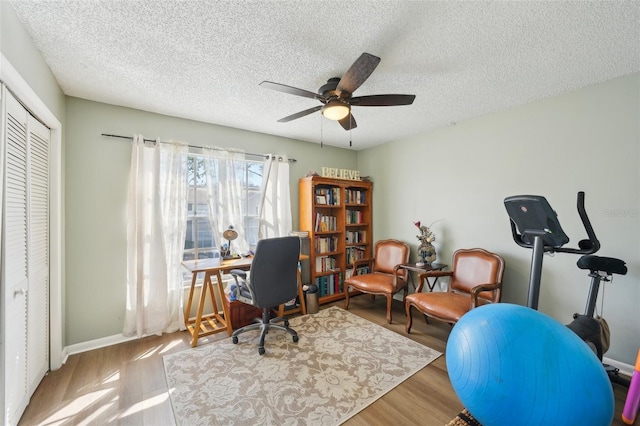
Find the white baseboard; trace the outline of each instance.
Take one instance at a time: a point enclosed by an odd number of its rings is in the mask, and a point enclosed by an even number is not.
[[[117,334],[119,335],[114,335],[89,341],[83,342],[65,347],[66,356],[64,362],[65,362],[69,355],[71,355],[84,352],[109,346],[129,341],[138,339],[139,337],[135,336],[131,337],[126,337],[121,334]]]
[[[603,364],[606,364],[619,369],[619,372],[630,377],[631,377],[634,371],[634,366],[629,364],[622,363],[612,359],[605,357],[603,357]]]

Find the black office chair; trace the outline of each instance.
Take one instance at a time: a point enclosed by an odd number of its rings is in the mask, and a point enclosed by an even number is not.
[[[294,343],[298,341],[298,336],[294,329],[290,329],[288,320],[283,317],[270,319],[271,309],[296,298],[298,294],[298,288],[297,271],[300,252],[300,238],[295,236],[290,236],[259,240],[256,249],[249,273],[241,270],[233,270],[229,271],[236,281],[236,298],[240,301],[263,309],[262,320],[256,318],[256,323],[235,330],[232,335],[233,344],[238,344],[238,335],[244,332],[257,329],[261,329],[258,351],[261,356],[265,353],[264,344],[265,336],[270,328],[280,329],[292,335]],[[283,321],[284,325],[276,324]]]

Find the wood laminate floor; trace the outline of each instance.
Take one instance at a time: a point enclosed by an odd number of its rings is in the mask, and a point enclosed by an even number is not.
[[[164,375],[162,356],[170,353],[190,349],[189,335],[186,331],[160,336],[154,336],[70,356],[66,363],[59,370],[51,372],[45,377],[34,394],[19,424],[24,425],[98,425],[107,424],[163,426],[175,424]],[[345,423],[349,426],[387,424],[444,426],[464,408],[454,392],[449,381],[443,355]],[[375,323],[406,336],[404,329],[406,319],[402,303],[394,300],[392,325],[387,324],[385,318],[385,299],[380,297],[373,301],[365,295],[351,299],[349,311]],[[413,328],[409,338],[444,353],[446,342],[451,326],[433,320],[428,324],[415,314]],[[620,417],[628,389],[616,384],[614,390],[616,401],[616,410],[613,425],[624,425]],[[199,345],[226,338],[227,334],[223,332],[200,340]],[[321,306],[321,309],[333,305],[343,307],[343,301]]]

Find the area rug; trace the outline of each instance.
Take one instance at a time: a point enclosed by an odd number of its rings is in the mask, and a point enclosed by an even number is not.
[[[347,420],[437,358],[441,353],[368,321],[337,307],[332,307],[319,312],[290,319],[290,324],[299,334],[299,342],[293,343],[290,335],[278,330],[269,331],[265,343],[266,355],[260,356],[257,349],[258,332],[249,332],[239,335],[239,343],[235,346],[229,338],[163,357],[167,383],[176,423],[182,425],[337,425]]]

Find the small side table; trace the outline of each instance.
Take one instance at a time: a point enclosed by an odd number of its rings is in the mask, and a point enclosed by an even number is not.
[[[442,270],[449,265],[437,263],[427,264],[421,266],[417,266],[416,263],[407,263],[399,266],[401,269],[405,269],[412,272],[416,272],[419,274],[425,272],[431,271]],[[435,281],[431,282],[427,279],[425,279],[428,288],[431,293],[436,285],[439,277],[435,277]],[[414,281],[412,273],[409,274],[411,283],[413,286],[415,291],[417,287]]]

